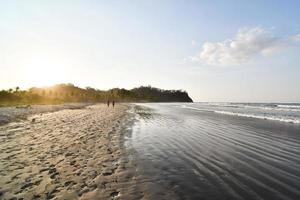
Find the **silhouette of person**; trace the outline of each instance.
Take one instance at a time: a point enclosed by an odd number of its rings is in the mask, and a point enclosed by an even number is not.
[[[113,108],[115,105],[115,101],[112,101]]]
[[[107,106],[109,107],[110,103],[109,99],[107,102]]]

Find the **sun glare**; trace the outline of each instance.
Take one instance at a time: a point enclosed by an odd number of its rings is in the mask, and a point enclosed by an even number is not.
[[[66,72],[66,67],[59,63],[51,62],[53,61],[38,59],[36,59],[26,65],[25,72],[27,80],[25,81],[30,85],[39,87],[50,86],[59,83],[65,82],[68,76]]]

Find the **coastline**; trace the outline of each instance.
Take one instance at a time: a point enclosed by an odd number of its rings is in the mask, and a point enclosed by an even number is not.
[[[115,108],[107,107],[103,105],[93,105],[76,109],[65,109],[54,112],[49,112],[42,115],[38,114],[29,116],[27,120],[23,120],[7,124],[0,126],[0,143],[2,164],[0,169],[0,173],[2,177],[0,181],[0,195],[1,199],[21,198],[26,199],[139,199],[143,197],[143,193],[140,186],[137,183],[136,170],[132,159],[129,159],[127,151],[124,144],[125,140],[125,135],[128,134],[132,120],[127,111],[131,108],[129,104],[118,104]]]

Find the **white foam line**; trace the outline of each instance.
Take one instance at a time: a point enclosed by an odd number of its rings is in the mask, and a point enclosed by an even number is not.
[[[300,106],[298,105],[277,105],[277,107],[288,108],[300,108]]]
[[[269,120],[285,122],[289,123],[293,123],[297,124],[300,123],[300,120],[296,119],[291,119],[283,118],[268,116],[255,115],[249,114],[240,113],[224,111],[213,111],[216,113],[228,115],[244,117],[253,118]]]

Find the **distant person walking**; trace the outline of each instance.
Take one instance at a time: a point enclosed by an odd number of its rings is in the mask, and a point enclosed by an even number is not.
[[[112,101],[112,105],[114,108],[115,104],[115,101]]]
[[[109,99],[107,102],[107,106],[109,107],[110,103]]]

